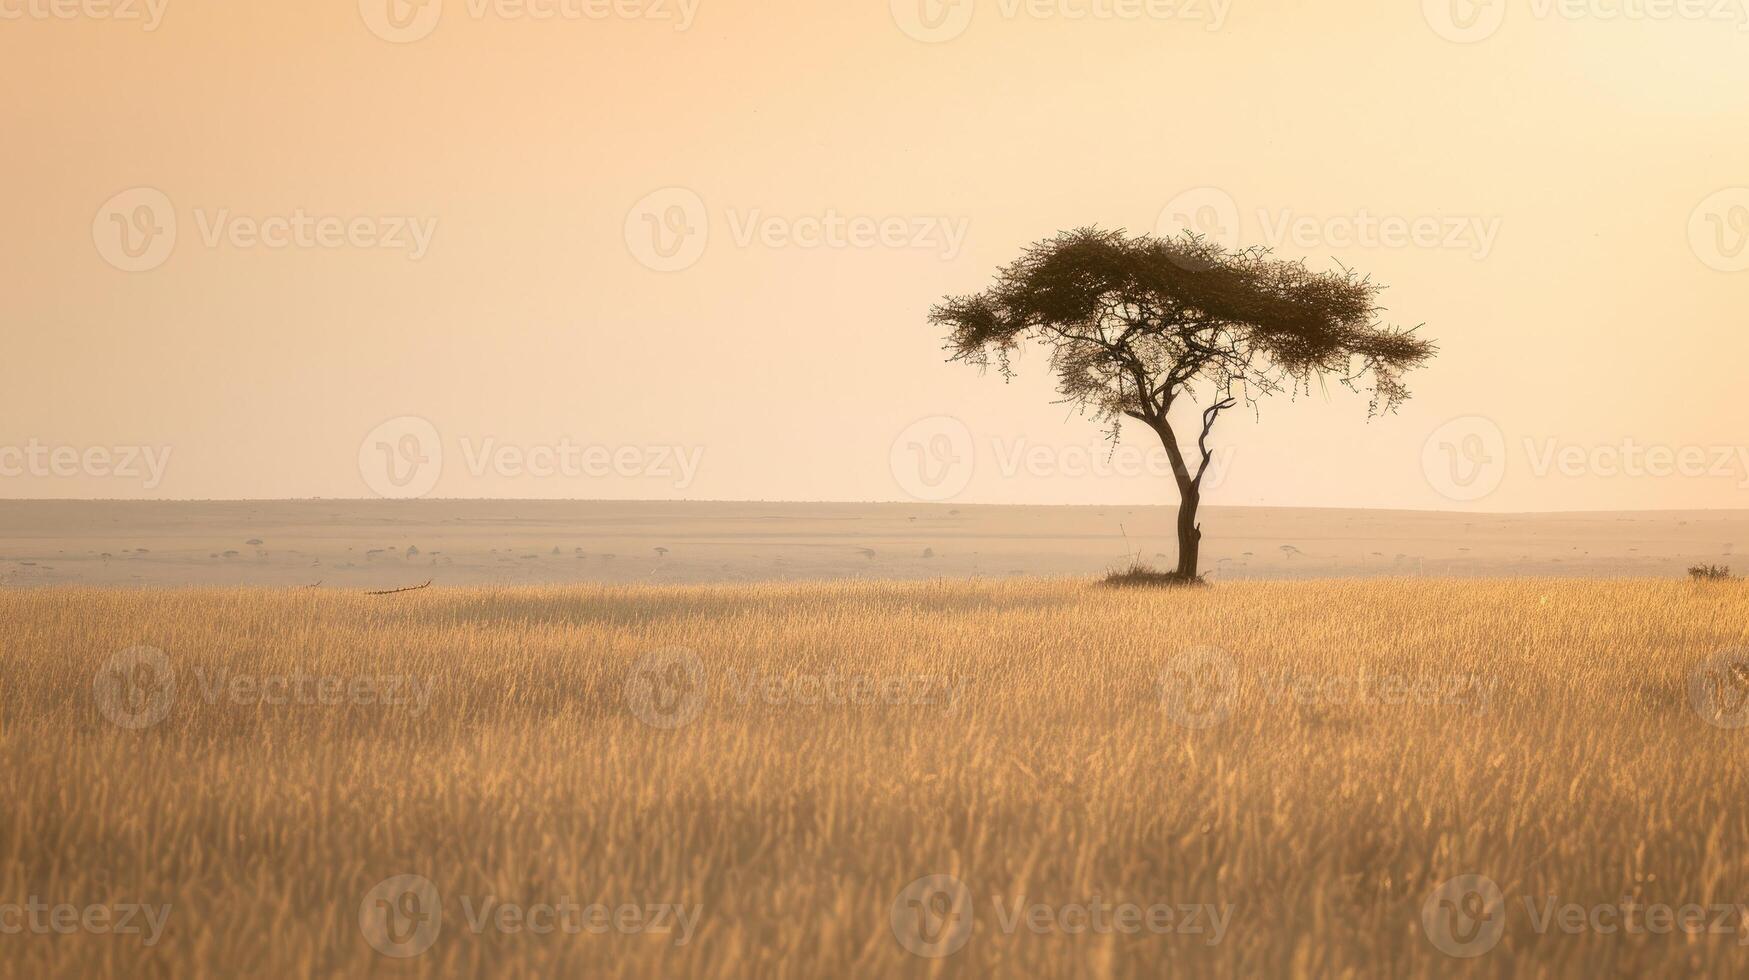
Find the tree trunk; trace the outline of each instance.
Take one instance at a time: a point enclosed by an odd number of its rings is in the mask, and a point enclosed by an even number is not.
[[[1149,416],[1137,414],[1133,416],[1142,419],[1157,433],[1169,458],[1180,495],[1180,502],[1177,525],[1178,547],[1178,563],[1174,574],[1186,580],[1197,578],[1201,533],[1197,521],[1197,512],[1200,502],[1200,487],[1201,471],[1193,475],[1187,465],[1169,421],[1161,414]]]
[[[1197,512],[1200,501],[1200,488],[1191,485],[1180,488],[1181,496],[1177,525],[1178,545],[1178,563],[1176,575],[1187,580],[1197,578],[1201,533],[1197,520]]]

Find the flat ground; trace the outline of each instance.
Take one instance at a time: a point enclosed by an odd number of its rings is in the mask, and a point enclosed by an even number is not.
[[[434,580],[441,585],[609,583],[685,583],[1097,575],[1120,563],[1127,552],[1166,564],[1175,552],[1174,511],[1166,507],[996,507],[961,505],[692,503],[527,501],[75,502],[0,502],[0,584],[279,586],[391,587]],[[1729,564],[1737,546],[1749,548],[1749,510],[1543,515],[1474,515],[1421,512],[1207,508],[1203,565],[1218,581],[1336,577],[1679,576],[1694,561]]]
[[[1205,590],[1110,591],[1079,580],[433,590],[381,598],[334,590],[0,590],[0,903],[155,908],[157,936],[29,931],[0,936],[0,975],[138,975],[1043,976],[1486,976],[1741,975],[1749,966],[1741,902],[1749,901],[1749,769],[1743,672],[1714,658],[1749,644],[1749,585],[1657,581],[1431,579],[1236,583]]]

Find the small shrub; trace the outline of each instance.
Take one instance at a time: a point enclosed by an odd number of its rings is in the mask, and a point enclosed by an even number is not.
[[[1688,569],[1688,573],[1693,581],[1725,581],[1733,578],[1729,567],[1709,564],[1698,564]]]
[[[1183,576],[1176,572],[1164,572],[1137,561],[1126,568],[1109,573],[1101,583],[1110,587],[1202,587],[1209,585],[1202,576]]]

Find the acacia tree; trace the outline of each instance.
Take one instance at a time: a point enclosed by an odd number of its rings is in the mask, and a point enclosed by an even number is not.
[[[1369,416],[1394,410],[1408,395],[1402,375],[1436,354],[1436,346],[1406,330],[1378,323],[1380,287],[1351,271],[1315,272],[1300,263],[1273,259],[1264,248],[1227,249],[1200,236],[1160,237],[1084,228],[1032,245],[982,293],[947,298],[931,311],[930,323],[947,328],[950,358],[988,368],[994,361],[1005,378],[1012,378],[1011,354],[1028,340],[1047,347],[1063,399],[1109,425],[1115,441],[1123,418],[1138,420],[1159,435],[1179,491],[1177,580],[1196,580],[1201,533],[1197,518],[1202,482],[1213,456],[1208,440],[1221,413],[1241,403],[1253,408],[1263,395],[1308,390],[1314,377],[1333,376],[1350,389],[1370,391]],[[1187,407],[1201,413],[1191,449],[1183,445],[1169,417]]]

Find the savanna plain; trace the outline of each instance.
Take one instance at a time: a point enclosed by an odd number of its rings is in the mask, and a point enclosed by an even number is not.
[[[1749,588],[1737,581],[1388,578],[1245,582],[1200,589],[1114,590],[1087,578],[643,586],[441,587],[386,596],[332,588],[100,589],[72,586],[0,590],[0,905],[0,972],[8,976],[399,975],[772,976],[1015,975],[1565,976],[1739,974],[1749,967],[1749,872],[1743,681],[1730,653],[1749,645]],[[135,905],[136,931],[112,928]]]

